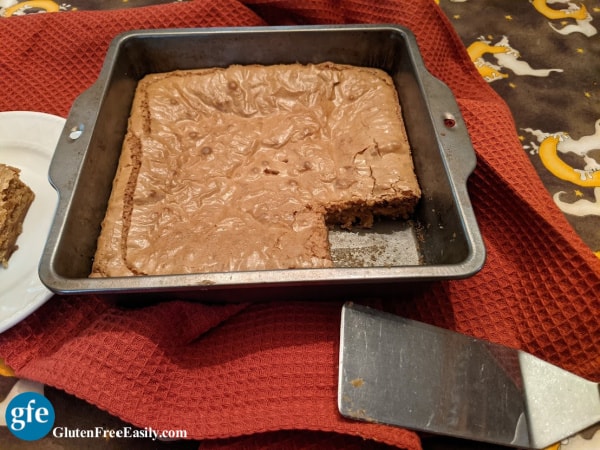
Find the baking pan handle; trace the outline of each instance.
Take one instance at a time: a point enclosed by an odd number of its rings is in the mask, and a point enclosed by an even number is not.
[[[94,84],[75,99],[56,148],[49,170],[49,177],[51,183],[59,193],[60,201],[59,208],[64,207],[77,182],[77,178],[93,131],[97,113],[100,103],[99,86]]]
[[[59,199],[55,215],[41,259],[39,267],[39,275],[42,282],[47,286],[51,287],[61,283],[63,276],[62,272],[67,271],[76,259],[75,255],[81,251],[80,241],[85,234],[85,220],[67,221],[68,211],[82,206],[73,203],[73,197],[80,180],[81,169],[85,163],[86,150],[90,142],[100,104],[100,89],[98,84],[94,84],[75,99],[70,112],[59,139],[49,168],[48,177],[51,184],[57,191],[59,195]],[[58,256],[60,237],[68,234],[77,245],[70,246],[67,256]],[[88,184],[93,184],[95,180],[88,180]],[[88,190],[85,196],[91,197]],[[59,265],[62,270],[56,270]]]
[[[475,169],[477,161],[476,154],[471,142],[467,128],[453,93],[448,86],[425,70],[424,69],[421,78],[425,91],[431,118],[436,131],[436,137],[440,151],[447,166],[447,170],[456,197],[457,207],[463,210],[463,224],[465,231],[469,236],[468,241],[471,247],[468,259],[464,264],[478,270],[483,266],[486,258],[486,252],[484,243],[476,221],[467,186],[467,180]]]
[[[457,174],[462,178],[456,181],[465,182],[476,167],[476,156],[463,117],[453,94],[449,87],[427,71],[422,77],[423,83],[428,94],[430,112],[440,143],[440,147],[444,153],[447,162],[450,167],[449,173]]]

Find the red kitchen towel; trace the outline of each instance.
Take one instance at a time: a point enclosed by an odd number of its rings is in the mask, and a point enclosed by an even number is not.
[[[102,12],[75,12],[16,17],[0,21],[0,110],[35,110],[66,116],[75,97],[95,81],[110,40],[121,31],[143,28],[342,23],[399,23],[415,32],[427,68],[453,90],[465,119],[477,154],[478,166],[469,181],[470,194],[488,252],[485,268],[470,279],[435,283],[422,287],[398,286],[397,302],[386,302],[385,307],[406,316],[485,339],[523,349],[587,378],[600,381],[600,262],[579,239],[546,192],[519,143],[509,109],[477,74],[458,37],[433,1],[425,0],[287,0],[201,0],[143,8]],[[157,429],[187,429],[189,438],[211,440],[206,446],[275,447],[293,441],[292,430],[320,431],[321,446],[345,446],[345,437],[355,436],[408,449],[420,449],[419,436],[407,430],[341,419],[336,409],[337,363],[340,303],[325,300],[317,302],[280,301],[216,306],[177,300],[174,294],[173,301],[137,308],[120,307],[98,296],[54,297],[34,314],[0,336],[0,354],[18,375],[63,389],[135,425]],[[309,447],[305,433],[295,448]]]

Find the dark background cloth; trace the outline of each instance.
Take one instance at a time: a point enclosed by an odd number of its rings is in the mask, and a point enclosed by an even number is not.
[[[530,141],[535,140],[525,129],[541,130],[548,133],[567,132],[574,140],[598,133],[598,146],[588,154],[600,165],[600,128],[596,131],[596,121],[600,120],[600,33],[589,36],[580,31],[562,35],[554,30],[577,25],[576,19],[549,19],[537,11],[530,2],[493,0],[456,2],[441,0],[440,4],[467,48],[482,37],[495,44],[505,36],[512,47],[519,51],[521,60],[526,62],[534,69],[561,69],[546,76],[518,75],[506,67],[500,70],[506,77],[489,83],[491,87],[506,101],[514,117],[517,133],[532,164],[548,190],[553,195],[561,191],[560,200],[570,204],[578,202],[582,205],[578,214],[564,213],[567,219],[587,245],[600,256],[600,180],[595,187],[583,187],[555,176],[542,163],[538,154],[531,148]],[[586,6],[591,18],[589,24],[600,32],[600,3],[596,1],[581,1],[576,4]],[[581,157],[571,154],[564,154],[560,157],[575,168],[582,169],[585,163]],[[566,3],[551,4],[553,9],[566,9]],[[486,55],[485,60],[498,64],[492,55]]]

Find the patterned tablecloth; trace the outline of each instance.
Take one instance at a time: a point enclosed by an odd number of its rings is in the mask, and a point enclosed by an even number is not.
[[[469,55],[483,77],[506,102],[512,111],[523,149],[556,203],[584,242],[600,257],[600,40],[598,32],[600,25],[600,0],[582,0],[575,2],[564,0],[436,0],[465,44]],[[73,10],[126,8],[174,2],[170,0],[74,0],[63,3],[48,0],[30,1],[0,0],[0,20],[10,20],[9,16],[53,12],[66,13]],[[126,425],[118,419],[57,389],[47,388],[45,393],[60,412],[64,424],[72,428],[101,425],[116,428]],[[198,443],[179,444],[126,440],[56,440],[49,438],[35,443],[22,442],[18,448],[150,448],[198,448]],[[599,448],[600,435],[596,429],[558,445],[553,449],[580,450]],[[476,445],[444,439],[429,439],[422,442],[425,449],[483,448]],[[16,378],[0,377],[0,399],[15,387]],[[5,448],[3,443],[14,443],[6,427],[0,427],[0,447]],[[536,233],[536,223],[531,223],[528,228],[532,234]],[[43,389],[43,385],[33,385],[33,389]],[[10,369],[6,369],[2,374],[10,376]],[[375,445],[368,448],[381,448]]]
[[[513,114],[523,147],[555,202],[588,246],[600,257],[600,38],[597,31],[600,26],[600,1],[571,2],[567,0],[544,1],[460,0],[439,0],[440,4],[465,44],[471,58],[481,74],[507,103]],[[535,232],[535,224],[531,224],[531,233]]]

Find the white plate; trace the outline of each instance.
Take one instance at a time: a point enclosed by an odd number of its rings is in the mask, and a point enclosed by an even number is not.
[[[0,162],[19,168],[21,172],[20,177],[35,192],[35,198],[23,223],[23,231],[17,240],[18,249],[11,257],[6,269],[0,266],[0,332],[5,331],[29,315],[50,298],[52,294],[41,282],[38,275],[38,266],[58,201],[58,194],[48,181],[48,169],[59,137],[65,122],[63,118],[43,113],[20,111],[14,112],[0,112]]]

